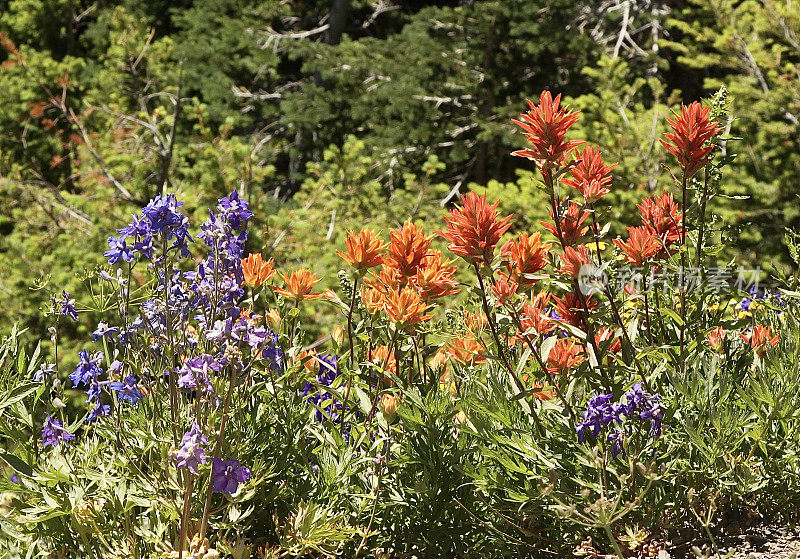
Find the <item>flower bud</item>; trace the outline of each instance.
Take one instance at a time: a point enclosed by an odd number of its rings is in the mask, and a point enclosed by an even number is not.
[[[388,421],[394,418],[396,414],[398,405],[398,399],[396,395],[392,394],[384,394],[381,399],[381,410]]]
[[[459,410],[454,419],[457,424],[465,424],[467,421],[467,417],[464,411],[463,410]]]
[[[266,313],[264,318],[266,323],[270,328],[275,329],[279,327],[281,323],[281,319],[280,315],[276,309],[269,309]]]
[[[333,330],[331,336],[332,339],[337,348],[342,347],[344,340],[345,333],[343,328],[340,326],[336,326]]]

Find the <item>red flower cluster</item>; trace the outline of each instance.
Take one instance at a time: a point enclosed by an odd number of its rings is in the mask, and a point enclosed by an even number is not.
[[[567,185],[573,187],[581,193],[586,203],[590,204],[600,199],[609,193],[612,179],[611,172],[618,164],[605,165],[600,151],[590,146],[586,146],[579,158],[578,164],[569,169],[573,178],[562,181]]]
[[[578,141],[569,141],[565,139],[566,134],[570,127],[579,120],[579,113],[560,106],[560,94],[553,99],[549,91],[543,91],[540,96],[540,103],[536,106],[532,101],[526,100],[531,110],[520,115],[521,120],[511,119],[523,129],[526,137],[533,147],[514,151],[512,156],[525,157],[536,162],[545,170],[562,165],[570,153],[584,142]]]
[[[681,105],[681,115],[673,112],[674,119],[666,119],[673,131],[665,135],[665,139],[660,141],[663,146],[677,158],[686,179],[690,178],[707,164],[714,146],[705,144],[722,129],[709,118],[710,107],[704,107],[698,102],[693,102],[689,106]]]
[[[511,225],[511,215],[500,219],[497,214],[497,208],[499,200],[491,204],[487,203],[485,193],[482,197],[473,191],[461,198],[461,205],[453,209],[445,219],[448,228],[439,234],[449,241],[448,248],[455,254],[472,263],[490,265],[494,257],[494,250],[501,237]]]

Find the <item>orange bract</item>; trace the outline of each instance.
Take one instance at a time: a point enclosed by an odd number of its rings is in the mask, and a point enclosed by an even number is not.
[[[586,246],[581,246],[576,249],[568,245],[564,254],[558,255],[563,262],[563,264],[559,271],[564,274],[573,278],[577,278],[581,272],[582,268],[586,267],[593,266],[593,263],[590,251]]]
[[[770,328],[762,325],[756,325],[753,330],[753,332],[750,336],[740,333],[741,338],[750,345],[759,357],[764,357],[768,348],[773,347],[779,343],[779,338],[777,335],[773,336]]]
[[[468,337],[457,338],[449,342],[446,346],[446,351],[449,357],[462,364],[472,366],[484,363],[486,360],[483,347],[475,338],[467,336]]]
[[[573,246],[587,233],[588,227],[582,226],[588,217],[588,213],[582,211],[581,205],[572,201],[565,211],[561,208],[559,212],[560,218],[560,225],[561,233],[564,238],[564,244],[568,246]],[[542,221],[540,224],[558,239],[558,230],[554,222],[546,222]],[[556,219],[551,208],[549,212],[552,220]]]
[[[507,241],[501,248],[501,255],[506,262],[508,271],[521,287],[534,285],[538,280],[529,276],[543,270],[547,264],[551,244],[541,242],[541,234],[537,232],[530,236],[526,233],[522,233],[518,238]]]
[[[673,131],[664,135],[665,139],[659,141],[665,148],[677,158],[686,179],[691,177],[708,163],[713,146],[703,146],[722,129],[709,118],[710,107],[704,107],[698,102],[693,102],[688,106],[682,105],[680,115],[673,111],[674,119],[666,118]]]
[[[362,273],[369,269],[380,265],[383,261],[382,253],[386,247],[379,235],[370,229],[366,228],[356,233],[348,232],[346,236],[346,252],[337,251],[337,254],[349,264]]]
[[[724,341],[726,337],[726,334],[722,326],[718,326],[706,335],[706,339],[710,347],[716,351],[720,355],[724,354]]]
[[[679,241],[683,230],[681,225],[682,215],[672,195],[664,191],[661,196],[655,196],[643,200],[637,207],[639,209],[644,227],[650,229],[663,247],[655,257],[664,258],[673,252],[669,247]]]
[[[614,239],[614,243],[624,252],[626,261],[636,266],[640,266],[646,261],[655,256],[660,250],[662,246],[659,240],[649,228],[643,226],[641,227],[628,227],[629,238],[626,243],[619,239]]]
[[[420,322],[430,319],[433,315],[426,315],[427,306],[417,291],[411,288],[403,288],[401,289],[392,289],[388,290],[384,297],[383,303],[383,307],[392,322],[396,323],[401,328],[408,328]]]
[[[499,219],[497,213],[498,200],[491,204],[487,203],[485,194],[481,196],[474,192],[470,192],[461,199],[461,206],[454,207],[445,219],[447,226],[446,231],[439,231],[440,235],[449,241],[448,249],[457,255],[469,261],[477,264],[484,263],[488,265],[492,262],[494,255],[494,250],[501,237],[511,225],[511,215]]]
[[[273,260],[271,259],[267,262],[264,261],[260,253],[253,253],[241,261],[246,285],[255,288],[259,287],[271,279],[275,273]]]
[[[454,276],[457,269],[450,260],[444,258],[441,252],[437,250],[430,250],[420,266],[412,280],[414,284],[419,290],[421,295],[424,300],[431,300],[458,293],[460,289],[456,287],[457,283]]]
[[[578,328],[584,328],[584,308],[579,297],[572,293],[566,293],[563,298],[554,297],[556,304],[556,312],[562,321]],[[591,295],[584,298],[584,300],[590,312],[596,306],[597,302],[591,300]]]
[[[616,334],[614,329],[607,327],[600,327],[595,336],[595,341],[597,346],[601,349],[605,347],[605,350],[610,353],[619,353],[622,347],[620,338]]]
[[[367,287],[363,287],[361,292],[362,300],[367,310],[371,314],[375,314],[381,311],[383,307],[383,294],[377,289],[373,287]]]
[[[422,227],[406,221],[401,228],[390,231],[389,253],[384,260],[385,265],[395,269],[405,278],[410,278],[415,275],[423,260],[427,256],[432,237],[425,236]]]
[[[552,373],[556,373],[560,374],[568,372],[582,363],[585,359],[581,346],[572,340],[564,339],[559,339],[549,353],[547,360],[547,370]]]
[[[291,271],[290,276],[280,274],[285,284],[285,289],[281,288],[273,287],[273,290],[277,293],[295,301],[312,300],[322,297],[324,293],[312,293],[313,286],[322,280],[309,270],[305,268],[299,268]]]
[[[499,271],[497,278],[492,285],[491,290],[495,300],[495,306],[502,306],[508,303],[516,294],[519,286],[514,279]]]
[[[555,329],[556,325],[550,318],[548,307],[552,296],[546,292],[542,292],[531,299],[531,301],[524,306],[522,316],[520,320],[522,326],[524,330],[523,334],[529,333],[531,329],[540,335],[545,335]]]
[[[370,357],[370,362],[380,367],[384,370],[394,375],[397,375],[397,361],[393,352],[389,354],[389,347],[386,345],[381,345],[372,350]]]
[[[561,165],[572,150],[583,142],[577,141],[568,141],[564,138],[569,128],[579,120],[579,111],[572,111],[565,107],[560,107],[561,94],[553,98],[549,91],[543,91],[540,96],[539,105],[535,105],[532,101],[527,100],[530,110],[520,115],[521,120],[511,119],[522,128],[532,148],[526,148],[512,152],[513,156],[524,157],[536,162],[545,169]]]
[[[597,201],[610,192],[611,172],[616,166],[616,164],[609,166],[604,163],[600,151],[595,149],[590,146],[586,146],[579,158],[579,163],[569,170],[573,178],[562,181],[579,191],[583,196],[587,204]]]

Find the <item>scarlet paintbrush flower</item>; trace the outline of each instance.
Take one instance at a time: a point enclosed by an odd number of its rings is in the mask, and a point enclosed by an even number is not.
[[[640,266],[645,262],[656,255],[662,247],[660,240],[655,237],[654,233],[650,228],[643,227],[628,227],[629,238],[626,243],[619,239],[614,239],[614,243],[623,251],[627,262],[636,266]]]
[[[460,289],[456,287],[457,283],[455,277],[456,267],[437,250],[430,250],[420,266],[412,280],[413,284],[419,289],[423,299],[427,301],[458,293]]]
[[[313,287],[322,280],[317,275],[304,268],[292,270],[290,276],[280,275],[285,284],[285,288],[272,287],[272,289],[279,294],[296,301],[311,300],[322,297],[324,293],[312,293]]]
[[[526,233],[522,233],[517,239],[508,240],[502,247],[500,252],[502,257],[507,263],[508,272],[521,287],[529,287],[539,281],[531,276],[544,269],[547,265],[550,248],[550,243],[541,243],[541,234],[537,232],[530,236]]]
[[[362,300],[367,310],[371,314],[375,314],[379,312],[383,309],[383,295],[381,291],[373,287],[363,286],[361,292]]]
[[[650,229],[659,240],[662,246],[657,258],[663,258],[675,251],[669,248],[681,239],[682,231],[682,215],[676,202],[671,194],[664,191],[662,195],[644,199],[637,207],[639,209],[644,227]]]
[[[753,330],[753,332],[750,336],[740,333],[741,338],[750,345],[759,357],[764,357],[768,348],[776,346],[779,342],[779,338],[777,335],[773,336],[770,328],[762,325],[756,325]]]
[[[535,105],[532,101],[526,100],[531,110],[520,115],[521,120],[511,119],[522,128],[532,148],[526,148],[512,152],[513,156],[524,157],[534,161],[545,170],[562,165],[567,157],[575,147],[579,146],[583,142],[577,141],[569,141],[565,139],[566,134],[570,127],[579,120],[579,111],[572,111],[568,108],[560,106],[561,94],[553,98],[549,91],[543,91],[540,96],[539,105]]]
[[[470,336],[457,338],[449,342],[446,346],[446,350],[449,357],[462,364],[472,366],[484,363],[487,359],[483,354],[484,350],[483,346],[474,338]]]
[[[706,335],[706,339],[710,347],[716,351],[720,355],[724,354],[724,341],[726,337],[726,334],[722,326],[718,326]]]
[[[366,228],[357,233],[348,232],[346,236],[346,252],[337,251],[337,254],[353,267],[363,274],[369,269],[380,265],[383,261],[382,252],[386,247],[379,235],[370,229]]]
[[[403,277],[410,278],[415,275],[423,260],[427,255],[431,242],[432,236],[425,236],[422,227],[406,221],[401,228],[390,231],[389,253],[385,258],[385,264],[398,270]]]
[[[595,335],[595,341],[598,348],[606,347],[606,351],[610,353],[619,353],[621,350],[621,340],[615,333],[614,329],[607,327],[600,327]]]
[[[573,278],[577,278],[585,267],[593,266],[593,263],[590,250],[585,246],[581,246],[576,249],[570,246],[567,246],[564,253],[559,255],[560,259],[564,262],[559,271],[564,274]]]
[[[532,389],[541,389],[533,393],[534,398],[542,401],[546,401],[552,399],[555,395],[555,391],[549,388],[544,390],[542,382],[534,381],[531,386]]]
[[[564,180],[563,182],[579,191],[587,204],[595,202],[609,193],[612,179],[611,172],[617,165],[605,165],[600,151],[587,145],[579,157],[579,163],[569,170],[573,178]]]
[[[710,154],[714,147],[704,145],[722,129],[709,118],[710,107],[704,107],[698,102],[693,102],[688,107],[682,104],[680,116],[673,111],[674,119],[666,118],[673,131],[664,135],[665,139],[659,141],[665,148],[677,158],[685,178],[688,179],[707,164],[710,158]]]
[[[466,310],[464,313],[464,321],[465,325],[470,332],[474,333],[478,332],[484,328],[488,325],[488,321],[486,316],[482,312],[472,313]]]
[[[550,293],[542,292],[531,299],[531,301],[524,306],[522,316],[520,321],[525,333],[529,333],[532,330],[541,336],[543,336],[555,329],[556,325],[549,317],[548,307],[550,302],[551,297]]]
[[[519,286],[514,279],[499,271],[498,277],[494,282],[491,288],[492,293],[495,299],[495,306],[502,306],[508,303],[516,294]]]
[[[271,259],[266,263],[258,252],[250,255],[241,261],[245,282],[245,284],[253,288],[259,287],[272,278],[275,273],[273,260]]]
[[[409,328],[420,322],[430,319],[433,315],[425,314],[428,307],[422,299],[418,291],[412,288],[403,288],[401,289],[392,289],[388,290],[383,299],[383,307],[389,318],[393,322],[401,329]]]
[[[560,374],[567,373],[582,363],[585,359],[581,346],[573,340],[563,339],[559,339],[553,347],[548,355],[547,362],[547,370],[552,373]]]
[[[580,299],[573,293],[566,293],[563,298],[554,297],[556,304],[555,310],[560,320],[578,328],[583,328],[584,324],[584,317],[583,306]],[[590,312],[596,306],[597,302],[591,300],[591,295],[584,298],[584,300]]]
[[[494,250],[501,237],[511,225],[511,215],[499,219],[497,213],[498,200],[491,204],[487,203],[485,193],[482,197],[473,191],[461,198],[461,206],[454,207],[445,219],[448,230],[438,233],[449,241],[448,249],[470,262],[491,264],[494,256]]]
[[[563,241],[566,246],[573,246],[587,233],[588,227],[582,226],[590,214],[583,212],[580,205],[572,201],[565,211],[560,211],[560,225],[561,233],[564,237]],[[558,230],[554,222],[555,218],[551,208],[549,212],[553,222],[540,222],[540,224],[550,232],[558,239]]]

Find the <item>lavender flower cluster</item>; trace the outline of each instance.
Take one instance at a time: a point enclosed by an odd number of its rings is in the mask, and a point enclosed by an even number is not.
[[[661,397],[656,394],[651,394],[644,390],[641,383],[637,383],[624,395],[625,402],[614,402],[613,394],[599,394],[591,397],[576,429],[579,443],[583,443],[586,439],[587,431],[594,440],[599,440],[602,430],[609,429],[606,439],[612,450],[612,458],[625,453],[625,442],[630,436],[625,430],[625,426],[635,422],[639,422],[633,429],[638,429],[642,422],[649,422],[649,428],[645,438],[656,438],[660,436],[662,431],[662,423],[664,411],[661,404]]]
[[[327,391],[317,388],[314,384],[307,382],[303,389],[302,394],[307,403],[314,406],[316,410],[315,414],[317,421],[321,422],[327,418],[335,423],[341,421],[342,404]],[[331,387],[340,375],[337,356],[328,354],[313,357],[318,361],[318,370],[316,380],[318,385],[325,387]]]

